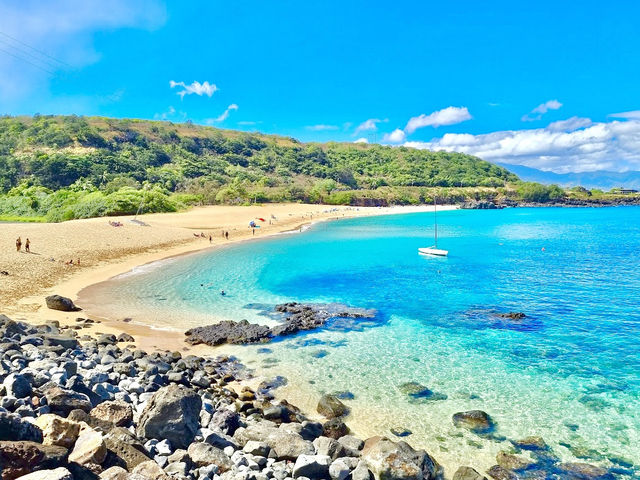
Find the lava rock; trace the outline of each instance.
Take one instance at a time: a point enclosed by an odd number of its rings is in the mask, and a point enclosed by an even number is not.
[[[0,441],[25,441],[42,442],[43,438],[41,429],[37,426],[23,419],[18,415],[5,412],[0,412]]]
[[[177,448],[187,448],[193,440],[199,428],[199,418],[202,402],[200,396],[193,390],[177,384],[170,384],[169,386],[159,389],[145,407],[140,418],[137,429],[138,435],[147,438],[166,438]]]
[[[82,310],[76,306],[71,299],[58,295],[52,295],[45,298],[47,307],[50,309],[69,312]]]

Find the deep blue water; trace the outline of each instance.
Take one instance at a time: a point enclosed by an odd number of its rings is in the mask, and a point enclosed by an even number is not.
[[[474,439],[456,440],[449,423],[450,414],[462,408],[484,408],[498,419],[501,433],[509,438],[541,433],[564,459],[598,462],[612,467],[640,465],[640,211],[638,207],[590,209],[524,208],[488,211],[439,211],[439,247],[450,250],[449,258],[427,258],[417,255],[417,247],[432,245],[433,215],[428,213],[352,219],[318,224],[306,233],[247,243],[177,259],[142,269],[100,287],[100,292],[119,297],[119,309],[162,326],[187,327],[221,318],[264,320],[257,310],[244,308],[247,304],[289,301],[337,302],[379,310],[380,325],[361,332],[338,329],[308,334],[273,344],[271,360],[288,376],[311,380],[310,393],[347,389],[354,393],[354,419],[363,423],[365,432],[411,422],[416,443],[440,449],[440,455],[453,461],[468,454]],[[426,406],[406,404],[397,389],[399,383],[418,380],[449,396],[447,400]],[[498,318],[495,313],[524,312],[527,318],[517,322]],[[323,344],[327,353],[319,357],[300,345]],[[257,367],[262,358],[254,347],[243,350]],[[485,442],[483,448],[494,455],[501,442]],[[378,418],[371,419],[370,404],[377,404]],[[446,423],[447,427],[433,427],[434,422]],[[225,298],[219,295],[220,288],[229,292]]]

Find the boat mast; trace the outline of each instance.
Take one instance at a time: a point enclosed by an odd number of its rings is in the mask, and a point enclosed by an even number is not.
[[[434,196],[434,230],[435,246],[437,249],[437,216],[436,211],[437,207],[437,203],[435,195]]]

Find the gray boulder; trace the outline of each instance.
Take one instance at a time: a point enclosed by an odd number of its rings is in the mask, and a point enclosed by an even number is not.
[[[460,466],[453,476],[453,480],[488,480],[480,474],[474,469],[470,467],[466,466]]]
[[[320,399],[317,406],[317,412],[329,419],[331,419],[344,416],[348,413],[348,409],[338,398],[333,395],[325,394]]]
[[[50,408],[52,413],[56,413],[66,417],[71,411],[77,409],[88,412],[92,409],[92,404],[88,396],[82,393],[60,387],[56,385],[49,385],[48,388],[44,389],[44,394],[47,400],[47,404]]]
[[[0,441],[30,441],[42,443],[43,437],[41,429],[35,425],[23,419],[19,416],[14,414],[4,412],[0,412]]]
[[[31,384],[27,378],[23,375],[16,373],[10,373],[5,379],[3,383],[6,389],[7,395],[12,396],[16,398],[24,398],[30,396],[32,392],[32,388]]]
[[[14,479],[38,470],[56,468],[66,464],[68,450],[64,447],[48,445],[27,441],[0,441],[0,465],[3,479]]]
[[[199,427],[199,418],[202,402],[200,396],[193,390],[177,384],[171,384],[158,390],[145,407],[140,418],[137,429],[137,434],[145,438],[159,438],[169,440],[175,448],[187,448],[193,440]]]
[[[329,478],[329,467],[331,463],[330,457],[325,455],[306,455],[302,454],[296,460],[293,469],[293,478],[305,477],[312,480],[317,479],[325,479]]]
[[[322,436],[317,438],[313,441],[313,445],[317,455],[326,455],[330,457],[334,460],[345,455],[345,447],[336,440],[332,438]]]
[[[197,466],[202,467],[202,466],[215,465],[218,467],[220,473],[223,473],[232,468],[233,463],[229,457],[220,449],[203,442],[196,442],[189,445],[187,452],[192,462]]]
[[[423,450],[415,450],[405,442],[396,443],[384,437],[372,437],[367,440],[362,451],[362,457],[366,462],[369,469],[377,480],[435,480],[439,467],[433,458]]]
[[[52,295],[45,298],[47,307],[50,309],[69,312],[82,310],[76,306],[71,299],[58,295]]]
[[[279,431],[268,439],[268,442],[273,449],[278,459],[283,460],[290,460],[294,461],[301,455],[314,455],[315,451],[314,447],[312,443],[302,438],[299,434]]]

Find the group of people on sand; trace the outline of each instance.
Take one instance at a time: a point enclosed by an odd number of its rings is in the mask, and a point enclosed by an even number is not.
[[[22,245],[23,245],[21,237],[16,238],[16,248],[17,252],[21,252],[22,250]],[[24,245],[25,249],[24,251],[27,253],[31,253],[30,251],[30,247],[31,243],[29,239],[30,238],[26,238]]]

